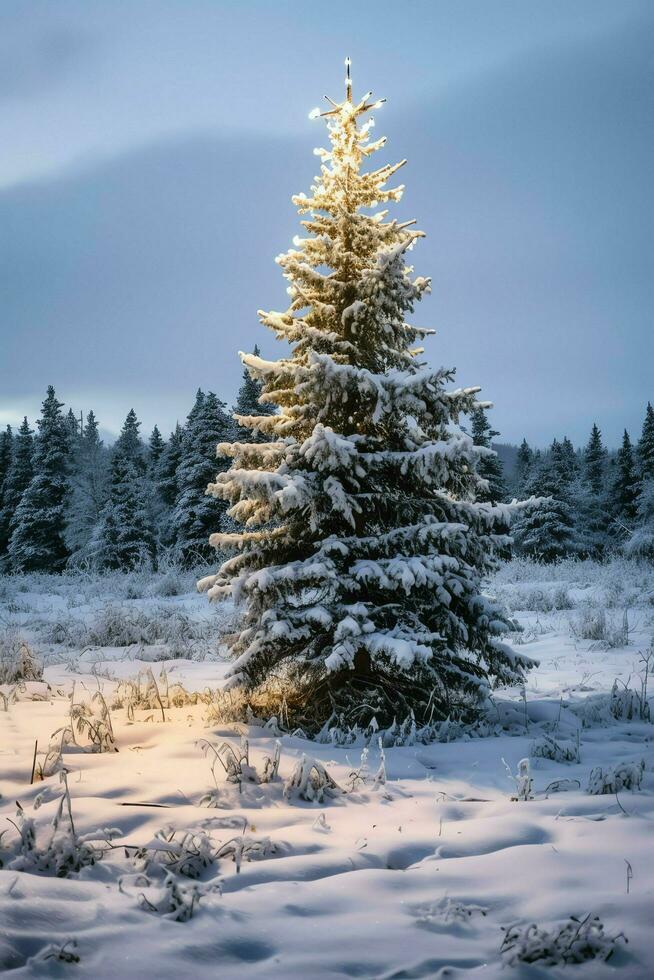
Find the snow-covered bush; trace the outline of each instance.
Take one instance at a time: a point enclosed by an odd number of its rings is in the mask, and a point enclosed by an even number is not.
[[[89,701],[75,701],[75,687],[72,688],[69,724],[57,730],[51,735],[54,741],[59,734],[61,741],[61,745],[79,745],[78,735],[87,740],[92,752],[117,752],[110,712],[101,690],[95,692]]]
[[[144,875],[138,875],[134,885],[147,888],[148,894],[142,891],[138,894],[137,899],[140,908],[173,921],[182,922],[190,920],[193,916],[201,899],[207,895],[219,892],[220,888],[218,883],[201,884],[197,882],[189,883],[180,883],[172,872],[167,872],[164,882],[161,886],[153,885],[151,880]],[[120,889],[124,891],[123,878],[120,883]]]
[[[525,925],[517,924],[506,928],[500,951],[506,964],[512,966],[528,963],[537,963],[546,966],[582,963],[592,959],[608,960],[613,954],[619,941],[628,942],[623,934],[610,935],[605,933],[603,924],[598,917],[589,915],[582,919],[572,916],[561,925],[546,929],[533,923]]]
[[[625,762],[603,767],[599,766],[592,769],[589,778],[587,792],[592,795],[615,794],[625,789],[635,790],[640,788],[645,767],[645,763],[643,759],[639,762]]]
[[[622,616],[617,619],[607,616],[604,607],[597,604],[588,602],[580,606],[577,617],[570,622],[571,633],[578,639],[591,640],[609,649],[617,648],[628,645],[629,640],[629,630],[628,611],[624,610]]]
[[[311,802],[323,802],[326,797],[333,797],[339,795],[342,791],[327,771],[322,763],[303,754],[296,764],[290,776],[284,784],[284,797],[289,800],[302,799]]]
[[[181,831],[169,826],[158,831],[151,843],[134,849],[126,848],[126,852],[132,859],[138,872],[149,872],[157,865],[171,872],[195,879],[199,878],[216,860],[216,851],[211,840],[205,831]]]
[[[11,684],[18,681],[35,680],[41,679],[43,670],[42,665],[18,631],[10,629],[0,634],[0,684]]]
[[[64,877],[100,860],[115,838],[123,835],[118,828],[105,828],[82,835],[77,834],[74,822],[66,770],[61,771],[63,790],[49,833],[42,844],[39,840],[34,817],[27,816],[21,804],[17,803],[15,827],[19,835],[17,855],[8,864],[9,869],[37,873],[50,873],[60,877]],[[38,795],[34,804],[36,810],[41,804],[41,799]]]
[[[425,926],[447,928],[453,926],[469,925],[474,916],[478,915],[483,917],[487,915],[488,909],[478,905],[465,903],[445,895],[440,900],[427,906],[419,906],[414,909],[418,923]]]
[[[579,739],[575,742],[559,741],[544,732],[530,744],[530,754],[532,758],[543,758],[562,763],[578,763],[580,760],[580,754]]]
[[[255,838],[250,836],[242,835],[228,840],[219,847],[215,855],[217,860],[230,859],[234,861],[236,873],[240,873],[242,861],[251,861],[265,858],[276,852],[276,846],[268,837],[262,838]]]

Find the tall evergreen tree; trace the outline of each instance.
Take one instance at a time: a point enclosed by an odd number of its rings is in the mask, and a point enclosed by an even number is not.
[[[352,101],[349,81],[345,101],[327,113],[330,148],[318,151],[323,165],[309,195],[294,197],[307,234],[277,260],[289,284],[290,309],[259,314],[263,324],[292,345],[290,354],[275,362],[242,354],[246,367],[262,384],[263,399],[280,407],[280,414],[241,421],[247,427],[274,438],[269,444],[237,443],[220,449],[234,459],[231,470],[219,475],[211,491],[231,504],[230,515],[245,527],[240,534],[213,534],[212,544],[240,550],[201,584],[213,599],[230,594],[245,605],[242,630],[232,641],[232,683],[246,685],[255,700],[257,685],[275,677],[281,681],[290,720],[314,730],[336,711],[352,722],[388,721],[413,711],[418,720],[475,713],[493,681],[518,683],[530,660],[507,649],[500,637],[507,628],[506,614],[482,593],[482,580],[505,538],[510,507],[477,502],[479,453],[456,421],[477,408],[476,389],[447,390],[454,371],[428,367],[413,344],[426,333],[404,320],[431,285],[427,278],[412,278],[406,255],[422,234],[386,217],[385,204],[401,199],[402,187],[385,186],[402,164],[362,173],[362,164],[384,141],[370,142],[370,122],[359,125],[373,104]]]
[[[624,539],[632,532],[637,520],[637,513],[640,485],[631,442],[628,432],[625,429],[621,447],[617,452],[615,467],[615,475],[611,491],[611,514],[613,521],[613,532],[618,539]]]
[[[167,442],[161,455],[157,469],[158,473],[158,486],[159,492],[165,504],[171,509],[174,505],[178,495],[177,474],[182,456],[184,431],[178,422]]]
[[[155,555],[155,544],[146,482],[144,453],[139,434],[140,425],[134,411],[130,410],[111,454],[108,498],[103,508],[98,528],[93,541],[93,550],[99,567],[116,570],[129,570],[153,563]]]
[[[35,444],[33,460],[33,475],[11,519],[11,535],[8,547],[9,560],[13,572],[33,571],[60,572],[65,565],[69,554],[65,541],[65,513],[69,486],[67,467],[69,449],[65,422],[61,412],[63,405],[57,399],[53,386],[49,386],[42,407],[42,414],[37,423],[39,432]]]
[[[601,433],[597,425],[593,424],[589,439],[583,453],[581,470],[575,495],[577,501],[580,549],[582,554],[599,559],[603,554],[608,542],[608,529],[609,525],[608,502],[606,490],[607,470],[607,452],[603,444]]]
[[[11,426],[7,425],[6,429],[0,436],[0,570],[4,562],[9,537],[8,533],[9,513],[4,517],[4,507],[5,487],[11,465],[13,453],[13,444],[14,440]]]
[[[526,511],[514,525],[513,536],[516,550],[520,553],[548,563],[575,553],[576,548],[574,522],[569,493],[567,453],[563,445],[555,439],[549,451],[534,470],[527,487],[529,494],[543,499],[538,507]]]
[[[199,391],[194,408],[189,416],[183,440],[182,456],[177,472],[178,495],[171,519],[177,556],[184,564],[193,565],[209,562],[214,552],[209,543],[210,531],[219,524],[227,506],[206,493],[207,488],[218,472],[228,469],[228,461],[224,458],[216,460],[216,445],[230,439],[234,433],[234,426],[225,411],[225,404],[212,392],[205,394]]]
[[[236,423],[236,438],[249,442],[257,442],[268,441],[270,438],[256,429],[247,429],[245,420],[274,414],[276,410],[275,406],[266,402],[260,402],[262,391],[262,384],[246,367],[243,372],[242,381],[234,408],[234,416]],[[260,351],[256,344],[253,350],[254,357],[260,357]]]
[[[641,436],[637,448],[639,467],[642,478],[644,481],[654,480],[654,408],[650,402],[648,402]]]
[[[33,476],[33,433],[25,416],[13,440],[11,460],[4,481],[2,499],[0,503],[0,552],[3,570],[10,570],[10,563],[7,551],[12,529],[12,521],[19,503]]]
[[[506,497],[506,488],[501,460],[492,448],[492,439],[500,433],[491,427],[487,417],[486,410],[480,406],[471,413],[471,432],[474,444],[483,450],[489,450],[481,455],[477,467],[479,475],[488,482],[488,487],[479,489],[477,499],[481,501],[500,502]]]
[[[13,435],[11,426],[7,425],[5,431],[0,434],[0,501],[1,499],[5,480],[11,463],[13,440]]]
[[[71,562],[78,562],[93,559],[95,534],[98,527],[107,495],[108,463],[108,453],[99,435],[99,425],[94,413],[89,411],[75,457],[75,464],[71,478],[72,492],[68,515],[67,542],[71,555]]]
[[[531,472],[534,454],[531,448],[524,437],[517,453],[514,481],[516,496],[521,497],[525,497],[528,482]]]
[[[148,456],[147,463],[149,472],[153,475],[155,474],[162,454],[165,447],[165,443],[157,426],[155,425],[150,436],[148,443]]]

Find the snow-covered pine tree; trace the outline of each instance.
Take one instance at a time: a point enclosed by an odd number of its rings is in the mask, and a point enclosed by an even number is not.
[[[587,444],[583,452],[581,470],[576,487],[580,549],[582,554],[599,559],[603,554],[608,542],[608,529],[609,523],[606,484],[607,452],[603,444],[601,433],[597,425],[593,424]]]
[[[629,433],[625,429],[622,444],[616,455],[614,480],[611,489],[611,506],[612,530],[614,537],[622,542],[630,536],[637,522],[638,499],[641,487]]]
[[[269,712],[285,707],[287,720],[315,732],[334,712],[350,723],[367,724],[374,716],[381,725],[413,712],[417,720],[475,714],[494,683],[518,683],[532,662],[501,641],[508,625],[505,612],[481,592],[482,577],[494,564],[494,555],[505,546],[511,506],[475,502],[482,484],[476,468],[484,453],[458,425],[459,416],[476,410],[478,388],[448,390],[454,371],[427,366],[414,344],[429,331],[408,325],[405,317],[431,286],[427,278],[413,277],[407,254],[423,234],[388,217],[384,205],[401,200],[403,186],[386,186],[404,162],[365,171],[364,164],[386,141],[371,141],[372,119],[362,120],[381,102],[353,101],[349,75],[345,100],[325,113],[331,147],[316,151],[322,166],[309,195],[294,197],[306,234],[277,260],[287,281],[291,304],[286,312],[260,312],[260,321],[291,346],[290,354],[272,362],[246,353],[240,356],[252,375],[262,383],[262,398],[280,408],[278,414],[239,421],[273,439],[267,443],[242,442],[218,447],[234,461],[209,489],[231,505],[229,514],[245,527],[241,533],[212,535],[212,545],[239,551],[199,585],[213,600],[231,594],[245,609],[240,633],[232,639],[231,683],[245,686],[255,708],[260,694]]]
[[[531,472],[533,462],[534,454],[531,448],[524,437],[517,453],[515,469],[514,481],[516,496],[521,497],[525,496],[527,489],[527,485]]]
[[[151,565],[155,556],[155,546],[145,474],[145,453],[139,434],[140,424],[134,411],[130,409],[120,435],[112,449],[109,475],[108,498],[103,508],[97,531],[93,538],[92,547],[97,565],[102,568],[128,570]]]
[[[30,428],[25,416],[13,440],[11,460],[4,481],[2,499],[0,503],[0,557],[0,568],[6,571],[10,570],[10,563],[7,551],[12,529],[12,520],[21,499],[32,478],[33,472],[33,432]]]
[[[13,434],[11,426],[7,425],[6,429],[0,436],[0,569],[5,558],[8,541],[8,524],[9,516],[5,521],[3,513],[3,500],[5,492],[5,485],[11,464],[13,451]]]
[[[189,415],[182,443],[182,455],[177,471],[177,482],[178,492],[170,523],[173,530],[176,556],[183,564],[190,566],[204,564],[211,560],[213,552],[209,540],[211,530],[220,524],[227,505],[207,494],[207,488],[219,470],[227,470],[228,462],[224,457],[216,461],[216,444],[231,438],[234,433],[234,424],[225,411],[225,403],[219,400],[213,392],[204,393],[199,391],[192,411]]]
[[[640,474],[644,481],[654,480],[654,408],[650,402],[648,402],[640,439],[637,446],[637,452]]]
[[[0,434],[0,500],[4,486],[4,482],[11,463],[13,440],[13,434],[11,425],[7,425],[5,431]]]
[[[183,434],[183,428],[177,423],[166,444],[159,460],[157,471],[158,490],[160,495],[167,507],[171,508],[174,506],[178,491],[177,482],[177,473],[182,456]]]
[[[65,541],[65,515],[68,491],[68,441],[65,421],[61,411],[63,405],[56,397],[54,386],[49,386],[42,407],[42,417],[37,421],[38,431],[33,454],[33,475],[18,504],[10,522],[11,534],[8,547],[8,555],[12,571],[17,572],[35,571],[48,572],[59,572],[64,568],[69,554]]]
[[[178,422],[166,443],[158,463],[155,476],[153,478],[158,499],[162,502],[162,511],[157,528],[158,547],[171,549],[174,541],[174,530],[171,524],[171,519],[178,492],[177,475],[182,456],[184,430]]]
[[[67,544],[71,554],[69,561],[74,564],[94,559],[95,537],[101,518],[102,511],[107,498],[107,488],[109,455],[99,435],[99,424],[93,411],[89,411],[75,455],[75,464],[71,476],[72,494],[68,511]]]
[[[147,469],[152,478],[156,472],[160,459],[165,447],[165,443],[156,423],[148,440]]]
[[[538,507],[527,510],[515,523],[513,533],[516,550],[520,553],[548,563],[575,553],[577,549],[574,522],[570,499],[569,462],[564,446],[555,439],[548,453],[533,470],[527,488],[529,493],[544,499]]]
[[[248,419],[275,414],[276,407],[269,403],[260,401],[262,390],[261,382],[253,377],[247,367],[243,371],[242,383],[239,389],[236,403],[233,410],[236,426],[235,436],[238,440],[253,442],[269,441],[269,437],[255,429],[249,429],[239,421],[243,418]],[[259,345],[255,345],[252,353],[256,357],[260,356]]]
[[[492,448],[492,439],[500,433],[493,429],[489,423],[486,411],[482,406],[471,412],[471,433],[475,446],[482,447],[491,451],[480,458],[477,465],[478,474],[489,483],[487,489],[481,488],[477,491],[477,500],[482,501],[499,502],[505,499],[507,493],[502,464],[496,452]]]
[[[640,440],[637,446],[638,467],[640,479],[638,494],[635,527],[628,540],[625,549],[627,555],[654,559],[654,407],[648,402]]]

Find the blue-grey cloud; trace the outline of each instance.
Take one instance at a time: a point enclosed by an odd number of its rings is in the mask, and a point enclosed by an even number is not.
[[[557,432],[581,441],[595,418],[613,443],[625,424],[635,432],[652,389],[652,240],[650,175],[653,161],[647,98],[651,82],[647,56],[649,18],[645,14],[591,37],[577,26],[569,34],[504,55],[477,72],[458,72],[456,83],[440,91],[423,60],[420,103],[392,97],[378,119],[378,129],[389,134],[389,153],[409,157],[406,197],[398,212],[417,219],[429,236],[414,252],[417,271],[434,277],[434,294],[415,315],[418,322],[439,328],[427,351],[430,361],[458,366],[460,383],[480,385],[496,405],[495,422],[506,437],[545,441]],[[278,345],[257,325],[256,308],[285,306],[284,282],[272,260],[298,229],[289,194],[308,187],[316,165],[310,150],[323,134],[305,127],[296,135],[236,135],[231,128],[168,139],[80,170],[0,191],[0,289],[2,293],[0,415],[37,405],[46,383],[54,382],[65,399],[97,409],[104,422],[115,427],[130,406],[166,429],[185,413],[198,384],[232,398],[239,376],[235,351],[259,342],[270,355]],[[305,96],[306,109],[316,101],[314,93]]]

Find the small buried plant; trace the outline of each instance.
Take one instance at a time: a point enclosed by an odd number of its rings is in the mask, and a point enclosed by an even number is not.
[[[61,745],[72,744],[78,745],[77,736],[79,735],[88,740],[92,752],[117,752],[109,708],[101,692],[97,691],[93,694],[90,703],[75,701],[75,687],[73,684],[69,721],[68,725],[56,730],[52,736],[53,740],[59,733],[61,737]]]
[[[598,917],[588,914],[583,920],[572,916],[563,924],[550,930],[543,929],[534,923],[526,925],[515,924],[507,928],[500,950],[506,965],[515,966],[524,963],[537,963],[547,966],[582,963],[593,959],[608,960],[613,954],[619,940],[628,941],[623,933],[609,935],[605,933],[603,924]]]
[[[123,834],[118,828],[105,828],[83,835],[77,833],[74,822],[66,770],[62,770],[60,778],[63,785],[63,792],[51,825],[51,832],[43,846],[38,842],[34,818],[27,816],[21,804],[17,803],[16,821],[10,821],[18,832],[20,838],[17,855],[8,865],[9,869],[37,873],[52,873],[59,877],[64,877],[85,867],[97,863],[112,846],[111,841]],[[41,796],[36,797],[33,808],[38,809],[41,804]]]
[[[135,887],[147,888],[150,892],[150,898],[143,892],[138,893],[137,898],[139,907],[146,911],[156,914],[173,921],[184,922],[190,920],[193,916],[201,899],[210,894],[220,893],[220,885],[216,883],[201,884],[197,882],[185,884],[179,882],[173,873],[168,870],[164,880],[163,885],[157,886],[145,875],[137,875],[134,883]],[[129,894],[123,887],[124,878],[120,878],[119,883],[119,890],[124,894]]]
[[[241,835],[230,839],[220,846],[215,856],[217,860],[231,858],[234,862],[237,875],[240,871],[242,862],[265,858],[272,854],[276,853],[277,848],[268,837],[262,838],[254,838],[249,836]]]
[[[334,797],[339,795],[343,792],[330,775],[322,763],[303,754],[297,762],[293,771],[284,786],[284,797],[289,800],[302,799],[311,802],[323,802],[326,797]]]
[[[42,679],[43,669],[42,665],[37,659],[25,640],[14,629],[7,630],[0,637],[0,684],[10,684],[22,681],[37,681]]]
[[[560,742],[551,736],[544,733],[532,742],[530,749],[530,754],[532,758],[543,758],[562,763],[576,763],[580,762],[580,754],[579,733],[577,732],[576,742]]]
[[[597,766],[591,770],[587,791],[590,795],[597,795],[616,794],[624,789],[636,790],[640,788],[645,767],[644,759],[639,762],[625,762],[605,767]]]
[[[201,877],[202,873],[215,862],[216,856],[211,839],[204,831],[179,831],[169,826],[158,831],[150,844],[136,848],[125,846],[125,855],[133,859],[135,866],[139,872],[148,872],[155,865],[186,877],[196,879]]]
[[[212,755],[211,772],[216,787],[200,799],[200,805],[217,806],[220,791],[216,773],[216,767],[219,763],[224,772],[227,783],[238,786],[240,794],[244,783],[259,785],[274,782],[278,777],[281,752],[281,743],[276,741],[273,757],[265,757],[261,773],[249,760],[249,741],[242,736],[238,748],[225,740],[217,746],[206,739],[201,739],[196,743],[206,757]]]

